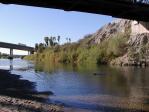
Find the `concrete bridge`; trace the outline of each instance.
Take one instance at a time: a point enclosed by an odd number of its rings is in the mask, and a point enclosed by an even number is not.
[[[99,14],[109,15],[114,17],[123,18],[134,20],[143,21],[149,21],[149,0],[0,0],[0,3],[7,4],[15,4],[22,5],[33,6],[49,8],[62,9],[68,11],[76,11],[92,13]]]
[[[28,54],[32,54],[34,52],[34,48],[32,47],[27,46],[18,44],[14,44],[10,43],[0,42],[0,47],[2,48],[6,48],[10,49],[10,58],[13,58],[13,49],[20,50],[28,51]]]

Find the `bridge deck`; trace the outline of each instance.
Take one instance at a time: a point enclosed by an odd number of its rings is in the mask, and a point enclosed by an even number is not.
[[[25,46],[14,44],[2,42],[0,42],[0,47],[3,48],[7,48],[14,49],[28,51],[32,51],[30,52],[34,51],[34,48],[32,47]]]
[[[78,11],[91,13],[108,15],[121,18],[131,19],[143,21],[149,21],[149,0],[0,0],[1,3],[8,4],[14,4],[32,6],[43,7],[47,8],[51,8],[62,9],[68,11]]]

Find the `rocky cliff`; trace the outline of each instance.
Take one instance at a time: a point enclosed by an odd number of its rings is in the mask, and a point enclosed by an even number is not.
[[[93,34],[86,35],[85,37],[77,42],[73,43],[67,43],[63,45],[46,46],[45,48],[41,50],[37,48],[37,54],[26,57],[25,59],[31,60],[35,60],[37,59],[40,61],[47,62],[60,63],[69,64],[67,63],[80,64],[99,64],[97,65],[104,64],[120,65],[122,66],[127,65],[144,66],[149,65],[149,29],[149,24],[144,22],[139,22],[121,19],[118,19],[104,26],[96,32]]]
[[[108,24],[104,26],[95,33],[89,38],[91,38],[90,43],[93,44],[100,44],[105,41],[111,38],[114,38],[116,34],[117,35],[122,33],[126,35],[128,39],[126,43],[127,45],[126,49],[127,49],[125,53],[121,56],[117,58],[112,60],[111,63],[111,64],[116,65],[137,65],[142,66],[149,65],[149,49],[148,51],[149,45],[149,35],[148,30],[139,23],[132,21],[123,19],[119,19],[115,21]]]
[[[124,33],[129,31],[127,30],[129,30],[131,26],[131,22],[130,20],[118,19],[114,21],[113,22],[108,24],[104,26],[95,33],[92,35],[92,41],[90,42],[94,43],[98,43],[99,44],[103,41],[112,37],[114,37],[114,35],[116,35],[120,33]]]

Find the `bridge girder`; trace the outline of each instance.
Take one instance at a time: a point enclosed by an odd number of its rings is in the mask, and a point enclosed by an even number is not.
[[[149,6],[148,2],[149,0],[0,0],[1,3],[8,4],[15,4],[22,5],[33,6],[49,8],[62,9],[66,11],[76,11],[92,13],[98,14],[109,15],[114,17],[130,19],[134,20],[143,21],[149,21]]]
[[[15,44],[10,43],[0,42],[0,47],[3,48],[14,49],[18,50],[22,50],[27,51],[34,52],[34,48],[32,47],[27,46],[23,46]]]

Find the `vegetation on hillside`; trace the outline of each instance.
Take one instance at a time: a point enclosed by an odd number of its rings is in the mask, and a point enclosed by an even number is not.
[[[45,43],[36,44],[35,47],[36,53],[32,55],[25,57],[25,59],[29,60],[45,62],[54,63],[62,63],[66,64],[70,63],[75,64],[108,64],[111,60],[116,58],[125,54],[127,50],[127,45],[126,43],[128,39],[128,35],[123,33],[119,34],[118,34],[113,37],[109,38],[108,40],[104,40],[101,44],[90,44],[91,36],[93,35],[88,35],[79,41],[75,43],[71,43],[71,39],[69,38],[65,39],[68,41],[64,44],[62,45],[58,44],[60,43],[60,36],[56,37],[44,37]]]
[[[149,58],[149,49],[148,51],[149,47],[149,43],[145,44],[140,45],[142,46],[138,46],[138,48],[133,47],[129,47],[128,52],[129,60],[131,61],[138,62],[142,62],[140,61],[144,62],[142,61],[146,62]]]

